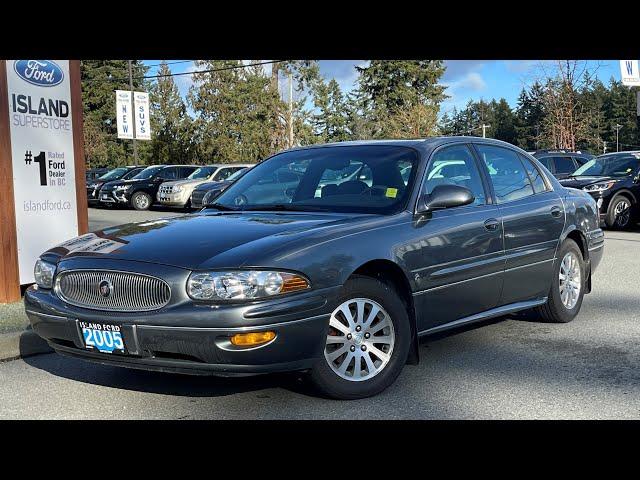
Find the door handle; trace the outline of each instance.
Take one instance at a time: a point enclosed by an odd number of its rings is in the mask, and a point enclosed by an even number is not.
[[[498,220],[492,218],[485,221],[484,224],[485,229],[489,231],[497,231],[500,225]]]
[[[558,218],[560,217],[562,213],[562,209],[560,207],[556,206],[555,206],[551,208],[551,215],[556,218]]]

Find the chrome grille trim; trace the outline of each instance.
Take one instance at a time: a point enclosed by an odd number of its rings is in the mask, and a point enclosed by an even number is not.
[[[112,270],[68,270],[59,273],[56,277],[55,286],[55,292],[63,300],[72,305],[89,309],[125,312],[137,312],[157,310],[167,305],[170,299],[171,291],[169,286],[164,280],[145,274]],[[109,280],[113,286],[113,293],[108,297],[103,297],[99,291],[99,284],[104,280]]]
[[[171,186],[161,186],[160,189],[160,193],[169,194],[173,192],[173,187]]]

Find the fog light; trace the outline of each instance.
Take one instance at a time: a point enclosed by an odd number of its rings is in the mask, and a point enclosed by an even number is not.
[[[231,344],[238,346],[254,346],[263,344],[268,342],[274,339],[276,335],[274,331],[266,331],[264,332],[259,332],[245,333],[237,334],[231,337]]]

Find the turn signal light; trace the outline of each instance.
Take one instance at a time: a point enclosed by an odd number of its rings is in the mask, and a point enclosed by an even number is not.
[[[263,344],[269,342],[275,338],[276,334],[272,331],[266,331],[264,332],[259,332],[245,333],[237,334],[231,337],[231,342],[233,345],[246,347],[251,346],[255,346]]]

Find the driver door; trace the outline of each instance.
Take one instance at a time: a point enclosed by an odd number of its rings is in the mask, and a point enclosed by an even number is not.
[[[460,185],[471,190],[475,197],[474,204],[433,211],[422,216],[413,223],[419,238],[419,254],[414,257],[418,260],[411,270],[419,290],[413,295],[420,314],[418,331],[424,331],[497,307],[502,289],[504,259],[502,219],[498,207],[493,204],[474,154],[465,143],[442,147],[432,155],[424,177],[421,194],[430,194],[436,186],[446,184]]]

